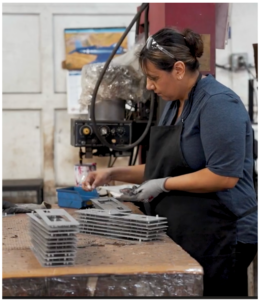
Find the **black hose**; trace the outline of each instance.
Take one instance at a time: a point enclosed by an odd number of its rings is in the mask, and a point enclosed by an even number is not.
[[[118,157],[115,157],[111,165],[111,167],[113,167],[115,162],[116,162],[117,158]]]
[[[132,164],[133,166],[137,163],[136,162],[138,155],[140,147],[140,145],[138,145],[137,148],[136,153]]]
[[[139,30],[140,24],[141,14],[140,14],[136,21],[135,35],[136,39],[139,34]],[[140,8],[144,5],[146,4],[144,3],[142,3],[140,7]]]
[[[116,46],[113,50],[110,56],[106,62],[100,75],[95,86],[93,93],[91,104],[91,115],[93,130],[96,135],[101,142],[103,144],[109,148],[118,151],[128,150],[133,148],[136,146],[144,139],[148,132],[150,128],[152,122],[154,110],[154,93],[151,93],[151,103],[149,119],[146,127],[141,137],[136,141],[132,144],[126,146],[122,146],[120,147],[109,144],[101,135],[98,130],[96,125],[95,112],[95,103],[99,87],[106,71],[110,63],[126,36],[140,16],[143,11],[149,7],[149,3],[144,3],[140,8],[138,12],[133,19],[118,42]]]
[[[136,39],[139,34],[140,19],[140,14],[136,21],[135,36]],[[141,7],[143,5],[142,3]]]
[[[134,148],[133,150],[132,148],[131,153],[128,163],[128,166],[131,166],[132,164],[133,156],[134,152]]]
[[[148,6],[145,11],[145,17],[144,28],[145,40],[147,40],[149,32],[149,24],[148,20],[149,6]]]
[[[108,168],[112,167],[111,166],[112,156],[111,152],[110,155],[108,163]]]
[[[145,11],[144,28],[144,33],[145,39],[146,41],[148,37],[149,29],[148,18],[149,6],[148,6]],[[140,20],[141,16],[140,14],[136,22],[135,36],[137,37],[139,34]],[[146,3],[142,3],[141,6],[142,6]]]

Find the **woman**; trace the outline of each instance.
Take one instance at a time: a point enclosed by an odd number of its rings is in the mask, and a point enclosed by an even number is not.
[[[256,196],[252,178],[253,162],[252,149],[253,139],[252,130],[248,114],[241,100],[233,91],[216,81],[211,75],[201,77],[198,59],[203,54],[203,42],[199,35],[188,29],[180,33],[173,29],[165,28],[149,38],[139,55],[140,66],[147,77],[147,89],[152,90],[167,102],[158,126],[151,128],[150,145],[146,165],[142,165],[104,170],[90,173],[83,184],[83,189],[88,190],[113,180],[142,184],[137,190],[137,194],[130,200],[149,202],[153,213],[167,218],[169,225],[167,234],[201,264],[204,270],[204,296],[247,296],[247,268],[257,252],[257,211]]]

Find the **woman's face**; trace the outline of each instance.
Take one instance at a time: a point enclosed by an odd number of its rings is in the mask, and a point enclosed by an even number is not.
[[[145,71],[147,78],[147,82],[146,87],[148,90],[152,90],[159,96],[164,100],[170,101],[179,99],[180,92],[181,88],[180,89],[179,74],[175,71],[175,67],[171,72],[164,71],[156,68],[154,64],[149,61],[148,60],[145,66]]]

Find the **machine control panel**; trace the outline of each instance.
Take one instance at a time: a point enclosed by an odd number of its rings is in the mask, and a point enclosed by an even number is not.
[[[95,121],[99,132],[102,136],[109,144],[120,145],[127,145],[132,143],[132,121]],[[75,147],[99,147],[103,145],[95,134],[93,128],[91,120],[71,119],[71,145]]]

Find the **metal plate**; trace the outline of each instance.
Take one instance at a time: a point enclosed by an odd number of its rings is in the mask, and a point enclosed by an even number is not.
[[[34,238],[39,239],[41,243],[45,245],[52,244],[57,244],[61,245],[68,244],[76,244],[77,242],[77,237],[72,238],[68,239],[67,238],[51,239],[47,239],[43,237],[37,233],[33,232],[31,232],[31,237]]]
[[[30,218],[30,223],[33,224],[38,227],[41,228],[46,231],[55,233],[56,232],[61,232],[65,231],[70,232],[77,232],[78,228],[78,225],[74,226],[70,226],[54,227],[50,227],[45,224],[42,221],[39,216],[36,215],[38,214],[28,214]]]
[[[75,234],[60,233],[62,234],[52,234],[50,235],[42,231],[37,228],[33,227],[35,228],[30,227],[30,232],[34,234],[39,234],[42,239],[47,240],[61,240],[59,241],[68,240],[73,240],[77,241],[76,236]]]
[[[123,220],[127,220],[136,221],[144,223],[156,223],[162,221],[167,221],[167,218],[163,217],[156,216],[156,217],[151,216],[147,216],[136,214],[130,214],[122,213],[116,210],[109,210],[111,211],[93,209],[89,209],[87,210],[80,211],[76,211],[78,214],[85,215],[99,216],[103,217]]]
[[[82,226],[88,227],[86,226],[98,227],[107,229],[111,229],[125,231],[140,232],[147,233],[151,233],[165,231],[168,226],[161,226],[153,228],[144,228],[140,226],[130,226],[130,224],[127,226],[120,226],[113,224],[112,225],[105,223],[107,224],[103,224],[96,222],[81,222],[80,224],[80,228],[81,230]]]
[[[84,217],[80,216],[78,219],[78,220],[80,224],[84,223],[93,223],[106,225],[110,225],[126,227],[133,227],[140,228],[140,227],[147,230],[150,230],[164,226],[168,227],[167,226],[167,221],[163,221],[153,224],[148,223],[148,224],[139,223],[133,220],[134,221],[124,220],[119,220],[111,218],[106,218],[91,216]]]
[[[57,257],[59,258],[51,257],[44,257],[39,251],[38,252],[36,248],[34,248],[34,253],[36,252],[38,256],[39,257],[43,260],[45,261],[52,262],[73,262],[75,259],[75,257],[61,257],[63,258]]]
[[[35,240],[38,243],[43,244],[45,248],[55,247],[59,247],[61,250],[64,247],[68,247],[68,246],[72,247],[72,246],[76,247],[76,242],[71,240],[69,241],[65,241],[61,243],[60,241],[52,240],[50,240],[46,241],[41,239],[38,235],[32,234],[31,238],[33,245]]]
[[[164,222],[160,222],[151,224],[152,223],[143,224],[143,222],[139,222],[134,220],[128,220],[108,218],[97,217],[95,218],[88,218],[86,219],[80,218],[77,220],[81,223],[95,222],[102,224],[100,223],[104,222],[111,225],[121,226],[128,227],[128,226],[140,228],[139,227],[146,229],[151,228],[155,228],[159,226],[165,226],[168,224]]]
[[[102,231],[92,230],[82,230],[81,233],[86,233],[94,235],[101,235],[109,237],[116,237],[129,239],[134,240],[143,241],[147,241],[158,240],[162,239],[164,235],[158,235],[154,237],[146,238],[148,237],[140,237],[127,235],[114,233]]]
[[[121,230],[120,228],[114,229],[97,226],[87,225],[83,225],[81,226],[80,227],[80,231],[89,230],[96,231],[100,231],[104,232],[113,233],[124,234],[129,236],[144,237],[154,237],[162,233],[164,231],[151,232],[135,231],[135,230],[133,231],[129,229],[127,230]]]
[[[63,246],[48,246],[40,244],[38,241],[34,240],[33,244],[35,248],[39,248],[40,247],[46,254],[51,253],[66,253],[75,252],[77,251],[77,247],[73,246],[75,245]]]
[[[103,197],[99,198],[91,199],[92,203],[97,209],[110,210],[117,210],[121,212],[131,213],[131,209],[130,209],[125,205],[116,199],[111,197]]]
[[[59,259],[57,258],[63,259],[68,258],[72,258],[74,259],[76,255],[76,251],[72,252],[58,252],[46,253],[43,251],[38,247],[38,249],[34,244],[34,249],[39,253],[40,253],[41,256],[47,259],[48,258]]]
[[[78,231],[78,226],[76,230],[70,231],[63,230],[59,231],[54,231],[48,232],[46,229],[31,223],[30,222],[29,227],[33,230],[37,230],[43,234],[48,234],[46,235],[55,237],[62,236],[75,236]]]
[[[32,248],[32,250],[35,256],[38,260],[42,266],[47,267],[59,266],[63,266],[74,265],[75,263],[75,259],[67,260],[62,260],[58,259],[54,260],[46,260],[38,253],[36,249]]]
[[[52,209],[46,210],[40,209],[36,209],[35,211],[44,223],[45,224],[50,227],[70,226],[75,226],[79,225],[77,221],[69,214],[63,209]]]
[[[110,237],[115,237],[127,239],[143,241],[147,241],[161,239],[161,236],[164,235],[167,225],[166,218],[152,217],[133,214],[127,213],[122,213],[116,210],[110,210],[110,211],[94,209],[89,209],[91,210],[78,211],[78,219],[80,223],[80,232],[83,233],[102,235]]]

